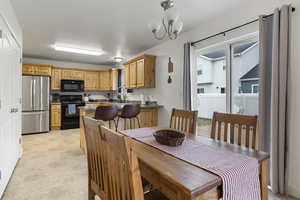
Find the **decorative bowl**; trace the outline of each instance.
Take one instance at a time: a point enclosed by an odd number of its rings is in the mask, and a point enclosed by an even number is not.
[[[158,143],[169,146],[177,146],[182,145],[183,142],[185,138],[185,134],[181,132],[173,130],[169,130],[165,129],[167,130],[159,130],[153,133],[153,135]]]

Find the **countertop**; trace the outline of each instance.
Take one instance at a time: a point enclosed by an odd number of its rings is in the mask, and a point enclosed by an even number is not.
[[[163,106],[162,105],[152,104],[142,104],[139,106],[143,109],[144,108],[163,108]],[[85,110],[86,111],[95,111],[97,107],[98,106],[83,106],[81,107],[78,108]],[[121,109],[127,104],[131,104],[129,103],[108,103],[116,106],[120,109]]]

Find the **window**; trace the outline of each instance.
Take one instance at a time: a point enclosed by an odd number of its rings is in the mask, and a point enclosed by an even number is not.
[[[247,115],[258,115],[258,111],[259,75],[259,52],[258,35],[254,34],[240,39],[213,45],[197,50],[195,54],[196,68],[192,78],[193,81],[197,81],[197,94],[206,94],[193,96],[193,109],[199,111],[198,127],[199,133],[204,136],[209,136],[209,132],[214,112],[229,113]],[[203,74],[199,78],[200,70],[203,70]],[[192,85],[196,87],[196,83]]]
[[[252,84],[251,88],[252,86],[252,91],[251,89],[252,93],[258,93],[259,88],[259,84]]]
[[[197,91],[198,94],[204,94],[205,93],[205,89],[203,88],[198,88]]]

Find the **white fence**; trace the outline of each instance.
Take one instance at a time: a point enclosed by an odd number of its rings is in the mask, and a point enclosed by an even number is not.
[[[213,113],[214,112],[226,112],[226,94],[198,94],[198,117],[202,118],[211,119],[212,119]],[[236,113],[248,115],[258,115],[258,94],[235,94],[233,97],[233,104],[232,109],[233,113]]]

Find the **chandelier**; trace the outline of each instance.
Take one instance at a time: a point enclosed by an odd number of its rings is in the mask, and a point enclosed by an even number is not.
[[[163,40],[167,35],[169,39],[174,40],[176,39],[181,31],[183,26],[183,22],[179,20],[179,15],[175,8],[174,7],[174,1],[172,0],[165,0],[161,2],[161,7],[163,8],[164,12],[163,16],[161,20],[162,21],[155,21],[150,23],[149,26],[150,31],[152,32],[155,38],[159,40]]]

